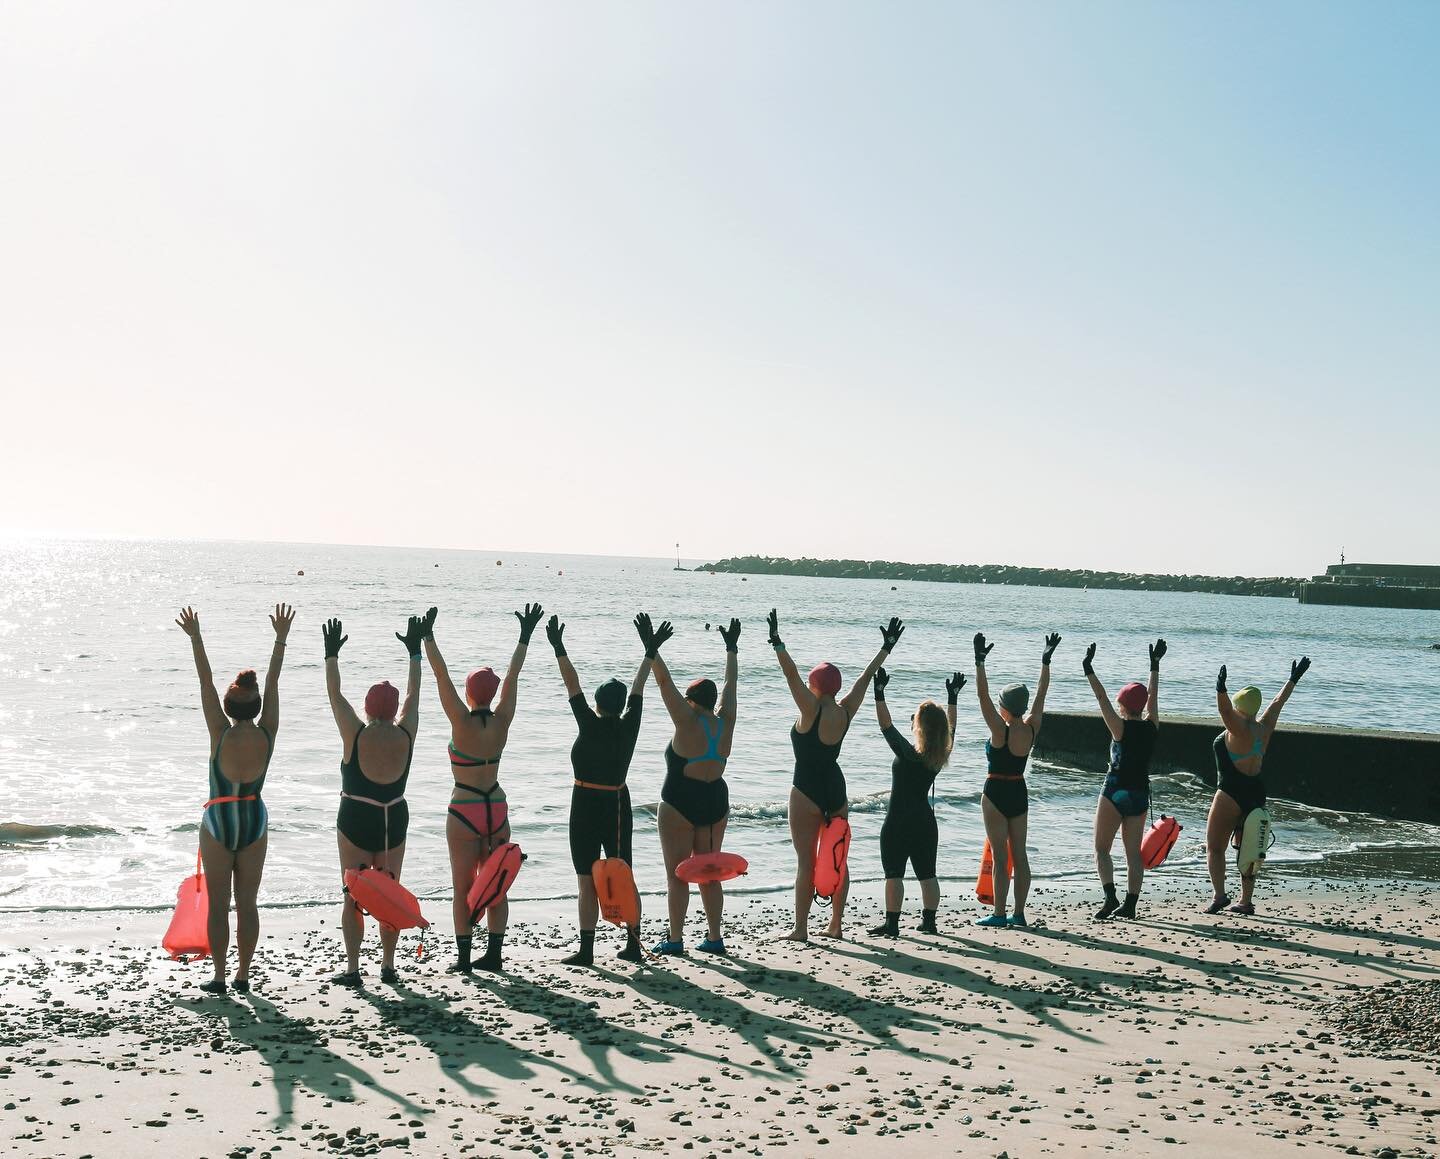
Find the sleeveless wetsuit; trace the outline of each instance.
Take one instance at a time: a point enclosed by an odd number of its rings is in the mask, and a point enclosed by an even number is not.
[[[1258,772],[1252,775],[1241,772],[1235,765],[1235,760],[1259,756],[1263,754],[1264,744],[1257,728],[1254,744],[1248,753],[1232,754],[1226,746],[1226,733],[1222,732],[1216,739],[1213,746],[1219,780],[1218,788],[1235,802],[1242,811],[1241,825],[1251,811],[1264,805],[1267,799],[1263,781]]]
[[[938,826],[928,797],[939,770],[932,770],[924,763],[911,743],[893,725],[881,731],[895,755],[892,764],[892,785],[886,817],[880,835],[881,862],[886,879],[903,878],[907,861],[913,866],[916,877],[923,881],[935,877],[938,845]]]
[[[702,716],[697,718],[706,737],[706,749],[701,755],[693,758],[682,757],[675,750],[672,742],[665,751],[667,773],[661,792],[661,800],[671,805],[694,827],[713,826],[728,815],[728,788],[723,775],[711,782],[690,777],[684,771],[688,766],[708,761],[718,762],[723,767],[729,758],[719,754],[718,747],[725,725],[723,719],[715,716],[715,729],[711,730],[708,718]]]
[[[1121,740],[1112,740],[1110,765],[1101,795],[1111,802],[1123,817],[1143,816],[1149,809],[1149,765],[1153,754],[1157,733],[1156,724],[1150,719],[1124,719]]]
[[[220,769],[219,754],[229,727],[223,731],[209,764],[209,798],[204,809],[203,822],[205,829],[228,850],[237,852],[251,845],[267,832],[268,814],[264,801],[260,797],[273,751],[273,739],[263,725],[257,725],[267,740],[267,750],[264,768],[254,781],[237,782],[224,776]]]
[[[570,753],[574,775],[569,822],[569,840],[573,867],[578,876],[590,877],[594,862],[604,854],[631,862],[633,821],[629,791],[625,783],[640,728],[643,700],[638,696],[629,696],[625,711],[620,717],[597,716],[581,692],[569,700],[579,731]]]
[[[360,764],[358,743],[364,727],[356,733],[349,760],[341,760],[342,796],[336,826],[345,838],[367,853],[382,852],[405,843],[408,824],[408,808],[404,795],[413,755],[413,738],[403,725],[397,725],[406,736],[409,743],[404,771],[395,782],[384,784],[373,782],[364,773]]]
[[[800,732],[798,726],[792,726],[791,738],[795,761],[792,785],[811,801],[828,819],[847,807],[848,802],[846,781],[838,762],[838,757],[844,738],[833,744],[825,744],[820,736],[821,715],[818,711],[815,719],[807,732]],[[849,721],[847,712],[847,734]]]
[[[1024,777],[1029,754],[1018,756],[1009,749],[1010,727],[1007,723],[1004,742],[997,748],[987,740],[985,745],[988,773],[983,792],[1008,820],[1028,813],[1028,789]]]
[[[487,791],[455,779],[453,789],[474,795],[481,800],[450,801],[447,814],[454,817],[479,837],[492,838],[506,829],[508,821],[508,802],[504,799],[491,801],[495,794],[502,792],[498,782]],[[501,757],[483,758],[470,755],[457,749],[452,738],[448,746],[453,775],[459,776],[457,770],[491,767],[499,764]],[[486,722],[491,714],[488,709],[475,709],[470,713]]]

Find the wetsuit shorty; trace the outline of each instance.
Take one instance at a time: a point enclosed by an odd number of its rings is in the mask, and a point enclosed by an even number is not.
[[[580,692],[568,701],[580,730],[570,752],[575,781],[572,793],[569,823],[569,839],[572,862],[577,876],[590,876],[594,862],[600,858],[602,849],[607,857],[619,857],[630,863],[632,856],[632,817],[630,795],[625,783],[640,728],[643,700],[638,696],[629,696],[624,713],[618,717],[597,715]]]
[[[1122,817],[1143,816],[1149,809],[1149,778],[1148,769],[1156,741],[1157,729],[1154,721],[1145,719],[1124,719],[1121,740],[1112,740],[1110,765],[1101,795],[1111,802]]]
[[[795,759],[793,785],[819,809],[827,820],[847,807],[848,802],[846,781],[837,759],[844,739],[833,744],[825,744],[820,737],[821,714],[817,712],[815,720],[806,732],[800,732],[797,726],[792,726],[791,738]],[[847,733],[849,720],[847,711]]]
[[[406,736],[409,743],[404,771],[396,781],[384,784],[374,782],[365,775],[360,764],[358,743],[365,726],[358,731],[352,744],[350,759],[341,761],[342,797],[337,818],[337,828],[344,837],[362,850],[371,853],[386,851],[404,843],[408,826],[408,807],[404,795],[413,755],[413,738],[403,725],[397,725]]]
[[[1013,819],[1028,813],[1028,790],[1024,777],[1029,753],[1019,757],[1009,749],[1010,727],[1007,723],[1004,742],[997,748],[987,740],[985,745],[988,773],[983,792],[1007,819]]]
[[[229,728],[222,732],[209,765],[209,797],[203,813],[203,826],[219,843],[232,852],[238,852],[261,838],[267,831],[268,815],[265,803],[260,797],[273,749],[273,739],[263,725],[257,725],[267,740],[267,750],[264,768],[255,780],[241,783],[225,777],[220,768],[219,755]]]
[[[508,821],[508,803],[503,797],[498,801],[491,801],[495,795],[502,792],[498,782],[488,790],[461,782],[459,770],[484,768],[498,765],[502,757],[482,758],[457,750],[452,738],[448,748],[453,774],[457,777],[453,786],[455,790],[475,795],[479,800],[450,801],[448,813],[479,837],[491,839],[506,829]],[[480,717],[484,725],[492,713],[487,709],[474,709],[470,715]]]
[[[715,717],[713,731],[710,725],[710,719],[702,716],[697,718],[706,737],[706,749],[701,755],[693,758],[682,757],[675,750],[672,742],[666,749],[667,774],[661,792],[661,799],[677,810],[691,826],[699,828],[716,824],[728,815],[728,787],[723,776],[708,782],[687,775],[684,770],[691,765],[709,761],[718,762],[723,768],[728,758],[719,754],[718,747],[725,725],[723,719]]]
[[[922,881],[935,878],[938,842],[938,827],[929,795],[938,771],[929,769],[911,744],[893,725],[881,731],[895,755],[892,764],[892,785],[887,813],[880,835],[881,858],[884,875],[887,879],[903,878],[907,861],[913,866],[916,877]]]
[[[1263,781],[1259,773],[1249,775],[1242,772],[1235,766],[1235,760],[1258,756],[1263,753],[1263,739],[1257,734],[1252,748],[1248,753],[1232,754],[1226,746],[1226,733],[1222,732],[1216,739],[1213,745],[1219,782],[1218,788],[1235,802],[1241,810],[1241,820],[1237,828],[1242,827],[1245,817],[1255,809],[1264,806],[1267,800]]]

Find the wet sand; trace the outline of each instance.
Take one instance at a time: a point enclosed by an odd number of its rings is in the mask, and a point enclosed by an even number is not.
[[[1201,916],[1195,881],[1157,882],[1138,922],[1092,924],[1093,890],[1046,884],[1032,901],[1031,930],[976,930],[976,906],[949,896],[938,936],[918,935],[913,907],[895,944],[860,933],[878,914],[874,895],[852,906],[854,941],[789,945],[781,895],[732,900],[728,959],[695,954],[634,967],[616,960],[620,936],[602,928],[595,971],[558,965],[575,944],[570,906],[520,909],[507,941],[507,975],[449,976],[450,939],[436,936],[420,962],[413,932],[402,939],[401,985],[381,985],[371,926],[362,992],[327,985],[339,962],[338,908],[268,911],[251,994],[212,998],[197,991],[209,964],[172,965],[158,949],[167,914],[7,914],[0,940],[0,1141],[8,1154],[36,1156],[197,1155],[634,1155],[679,1149],[697,1155],[825,1154],[903,1145],[911,1155],[1042,1155],[1063,1152],[1278,1155],[1305,1145],[1322,1153],[1432,1155],[1439,1151],[1440,920],[1431,885],[1297,880],[1263,882],[1257,918]]]

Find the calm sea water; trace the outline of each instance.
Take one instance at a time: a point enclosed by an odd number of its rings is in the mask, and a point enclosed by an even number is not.
[[[320,622],[338,614],[350,636],[341,667],[352,698],[383,677],[403,684],[405,652],[393,636],[408,614],[438,604],[437,639],[454,674],[487,663],[503,669],[516,641],[512,610],[536,599],[567,621],[567,645],[587,690],[614,674],[629,683],[640,655],[630,620],[642,608],[677,625],[665,654],[678,680],[722,675],[723,644],[706,623],[741,617],[740,721],[728,773],[733,810],[727,845],[752,860],[743,890],[787,890],[793,873],[786,818],[794,709],[764,636],[763,614],[777,605],[787,643],[802,668],[829,658],[851,679],[874,654],[882,620],[897,613],[909,628],[892,662],[891,705],[900,721],[921,697],[942,697],[944,675],[971,666],[971,635],[982,629],[997,643],[989,667],[994,684],[1037,678],[1043,633],[1061,631],[1050,707],[1093,708],[1079,665],[1085,643],[1099,641],[1098,669],[1111,691],[1146,672],[1146,642],[1168,637],[1161,707],[1174,713],[1211,713],[1215,668],[1228,662],[1233,686],[1254,681],[1270,694],[1286,679],[1290,658],[1308,652],[1315,666],[1291,702],[1283,721],[1440,732],[1440,616],[1427,612],[1306,607],[1280,599],[768,577],[675,572],[671,561],[275,544],[29,541],[0,546],[0,908],[167,906],[194,859],[209,754],[188,642],[172,621],[184,603],[197,607],[217,681],[267,661],[272,637],[266,614],[277,600],[298,608],[282,682],[282,725],[266,788],[272,832],[262,900],[275,905],[338,896],[334,827],[341,746],[324,694]],[[515,895],[548,898],[573,891],[566,839],[573,724],[551,653],[539,632],[521,680],[519,711],[503,766],[515,836],[530,856]],[[1437,864],[1440,829],[1278,802],[1272,871],[1393,874]],[[443,826],[451,779],[445,748],[449,733],[427,668],[409,797],[412,819],[405,880],[422,896],[443,897],[448,881]],[[1088,875],[1098,771],[1036,762],[1031,777],[1031,854],[1040,876]],[[982,839],[983,726],[967,687],[954,759],[936,783],[944,878],[972,882]],[[889,752],[866,705],[841,755],[851,791],[856,879],[879,879],[878,837],[889,781]],[[652,684],[630,781],[637,812],[637,881],[648,892],[664,884],[653,818],[670,726]],[[1165,872],[1203,875],[1201,838],[1210,793],[1191,775],[1157,778],[1156,807],[1179,816],[1186,830]]]

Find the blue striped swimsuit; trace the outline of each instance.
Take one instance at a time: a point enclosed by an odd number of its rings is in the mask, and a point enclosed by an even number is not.
[[[229,851],[238,852],[266,835],[268,813],[264,802],[260,797],[273,748],[273,739],[263,725],[257,725],[268,741],[265,768],[257,779],[249,782],[237,782],[225,777],[220,770],[219,755],[228,727],[222,735],[210,762],[209,771],[210,798],[205,807],[203,821],[205,829]],[[226,798],[243,798],[239,800],[223,800]]]

